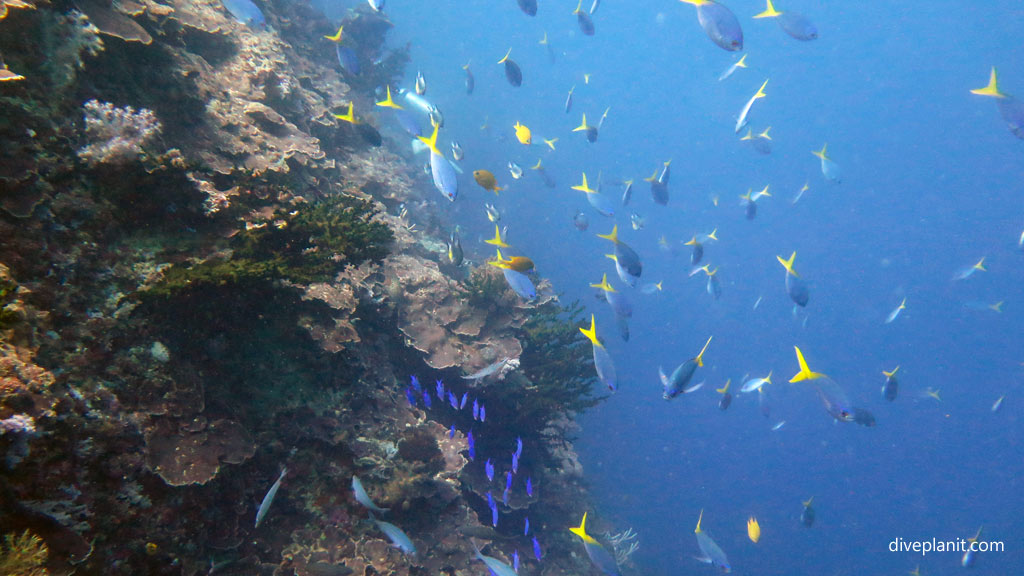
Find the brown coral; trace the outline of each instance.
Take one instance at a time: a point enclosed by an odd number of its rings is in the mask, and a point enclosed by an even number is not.
[[[181,486],[191,484],[204,484],[215,477],[223,463],[240,464],[255,454],[255,446],[246,430],[238,423],[228,420],[217,420],[206,426],[176,426],[172,420],[160,419],[147,432],[147,465],[170,486]]]

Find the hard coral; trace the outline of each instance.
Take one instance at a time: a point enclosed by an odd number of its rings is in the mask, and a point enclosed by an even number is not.
[[[91,100],[83,105],[85,126],[85,134],[89,144],[78,150],[78,155],[89,167],[104,163],[122,164],[135,160],[145,153],[144,146],[161,132],[160,123],[151,110],[145,109],[135,110],[130,106],[122,108],[115,107],[110,103]]]
[[[228,420],[217,420],[200,430],[176,429],[171,421],[159,420],[147,433],[147,465],[169,485],[176,486],[191,484],[204,484],[215,477],[223,463],[240,464],[254,455],[255,447],[246,430],[238,423]]]

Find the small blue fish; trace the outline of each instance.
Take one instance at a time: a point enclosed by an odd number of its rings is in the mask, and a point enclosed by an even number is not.
[[[431,397],[428,391],[427,390],[423,390],[423,401],[427,409],[430,409],[432,406],[432,402]]]
[[[542,552],[541,547],[535,535],[532,539],[532,541],[535,558],[539,561],[542,559]]]
[[[488,458],[485,464],[485,473],[489,481],[493,481],[495,472],[494,466],[491,459]]]
[[[492,512],[492,525],[493,527],[497,527],[498,523],[498,510],[496,506],[491,510]]]
[[[412,376],[411,377],[411,385],[415,391],[420,392],[422,389],[420,384],[416,376],[414,375]]]
[[[370,511],[370,518],[377,526],[391,541],[395,547],[400,549],[405,554],[415,557],[417,553],[415,546],[409,537],[399,528],[393,524],[379,520]]]
[[[518,453],[514,453],[512,459],[512,471],[516,473],[518,472],[519,458],[517,454]]]
[[[445,400],[445,390],[444,385],[442,380],[436,380],[436,392],[439,400]]]
[[[513,568],[497,559],[490,556],[483,555],[471,539],[476,555],[476,558],[484,562],[488,567],[490,572],[496,576],[516,576]]]
[[[448,396],[449,402],[453,409],[458,409],[458,400],[456,396],[449,389],[448,394]]]
[[[526,491],[528,495],[528,496],[532,497],[533,496],[533,492],[532,477],[528,477],[526,483]]]
[[[236,20],[251,27],[255,25],[261,27],[265,27],[265,18],[259,7],[254,4],[251,0],[224,0],[223,5]]]
[[[478,402],[475,398],[473,404],[473,419],[478,421],[480,412],[480,407]]]
[[[455,435],[456,431],[456,427],[453,423],[449,431],[449,439],[453,439]]]
[[[510,288],[519,296],[527,300],[531,300],[536,298],[536,289],[529,277],[522,273],[509,268],[503,268],[502,271],[505,279]]]
[[[269,510],[269,508],[273,501],[287,472],[287,468],[283,468],[278,479],[274,483],[266,494],[259,507],[256,516],[255,523],[255,527],[258,527]]]
[[[404,130],[411,136],[415,138],[423,135],[422,130],[416,118],[408,111],[404,109],[395,109],[394,112],[396,118]]]
[[[352,48],[336,44],[336,52],[339,63],[342,69],[346,72],[356,76],[360,75],[361,69],[356,52]]]
[[[517,549],[514,550],[513,559],[513,570],[518,573],[519,566],[520,562],[520,557]]]
[[[502,500],[504,505],[507,506],[509,505],[509,500],[510,492],[508,488],[507,488],[503,491]]]
[[[492,495],[490,491],[489,490],[486,494],[488,503],[488,507],[493,510],[497,508],[496,507],[495,502]]]
[[[459,408],[460,410],[464,408],[468,400],[468,392],[464,393],[459,403]]]
[[[523,449],[523,443],[521,439],[521,437],[517,437],[517,446],[515,454],[516,458],[520,457],[522,453]]]
[[[529,535],[530,525],[529,518],[525,516],[524,536],[525,536]]]
[[[479,417],[480,415],[480,421],[483,422],[486,420],[486,412],[485,407],[482,403],[480,406]]]
[[[513,473],[512,471],[508,471],[506,475],[506,485],[505,490],[508,491],[511,489],[512,485],[513,477]]]
[[[415,395],[414,391],[410,386],[406,390],[406,396],[409,403],[414,408],[417,404]]]
[[[475,459],[475,441],[471,430],[467,433],[468,455],[471,461]]]

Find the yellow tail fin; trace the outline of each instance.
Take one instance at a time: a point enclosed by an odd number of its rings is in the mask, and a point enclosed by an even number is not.
[[[591,342],[594,346],[603,348],[603,346],[598,338],[596,334],[596,326],[594,316],[592,313],[591,321],[591,325],[589,330],[582,328],[578,328]],[[585,522],[585,517],[579,528],[582,532]]]
[[[757,99],[766,97],[766,92],[765,94],[764,90],[766,86],[769,81],[770,80],[766,79],[757,92],[754,97],[754,99]]]
[[[721,388],[716,389],[716,393],[717,392],[721,394],[725,394],[728,391],[731,384],[731,379],[727,379],[727,381],[723,387]]]
[[[701,510],[696,527],[694,531],[696,533],[700,533],[701,531],[701,523],[702,519],[703,509],[701,509]]]
[[[435,124],[433,127],[432,135],[428,138],[421,136],[417,136],[418,139],[424,143],[430,148],[431,152],[438,155],[443,156],[443,155],[436,146],[439,127]]]
[[[800,349],[795,347],[796,354],[800,370],[794,377],[789,380],[790,383],[794,383],[807,380],[812,380],[825,377],[825,374],[813,372],[809,368]]]
[[[343,26],[340,26],[337,32],[333,35],[325,35],[324,38],[333,42],[340,44],[342,40],[343,34]]]
[[[584,131],[588,129],[589,127],[586,121],[586,117],[585,112],[582,116],[582,118],[581,125],[573,129],[573,132]]]
[[[899,368],[899,366],[898,366],[891,371],[887,372],[888,371],[883,371],[883,375],[887,377],[887,378],[891,378],[898,372]]]
[[[606,235],[597,234],[598,237],[609,240],[616,244],[619,242],[617,232],[617,225],[614,225],[611,233]]]
[[[571,189],[581,191],[587,193],[594,193],[595,191],[589,188],[587,178],[585,172],[582,175],[582,184],[576,186],[572,186]]]
[[[754,16],[753,18],[757,19],[773,17],[776,17],[782,14],[782,13],[776,10],[773,5],[771,0],[767,0],[767,6],[766,10]]]
[[[394,108],[395,109],[403,109],[402,107],[393,101],[392,96],[390,90],[390,86],[387,86],[386,99],[383,101],[375,103],[377,106]]]
[[[793,265],[795,260],[796,252],[794,251],[788,260],[784,260],[781,256],[777,256],[778,261],[786,268],[788,274],[792,274],[793,276],[800,277],[794,270]]]
[[[703,367],[702,356],[706,351],[713,337],[714,336],[710,336],[704,346],[700,352],[695,358],[697,365]]]
[[[1006,95],[1000,92],[998,87],[996,67],[992,67],[990,74],[990,79],[987,85],[982,88],[969,90],[973,94],[993,97],[1004,98]]]
[[[590,287],[599,288],[606,292],[611,292],[613,293],[617,291],[607,282],[607,274],[604,274],[600,283],[594,284],[590,284]]]
[[[820,151],[812,151],[812,154],[824,160],[829,158],[827,154],[827,143],[825,143]]]
[[[508,60],[511,53],[512,47],[510,47],[508,51],[504,57],[500,60],[499,59],[498,64],[502,64],[506,62]],[[545,34],[545,40],[546,38],[546,32]]]

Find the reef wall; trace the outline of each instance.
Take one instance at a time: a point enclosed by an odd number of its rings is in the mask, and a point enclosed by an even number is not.
[[[543,283],[537,301],[523,303],[487,265],[471,271],[454,268],[442,257],[446,224],[431,184],[398,150],[406,149],[375,128],[374,89],[400,78],[409,52],[384,45],[390,22],[364,7],[351,12],[343,23],[363,69],[357,77],[341,70],[328,37],[338,28],[302,1],[261,4],[263,22],[242,23],[213,0],[38,2],[3,0],[0,39],[0,445],[0,566],[10,574],[177,574],[422,575],[480,573],[469,537],[505,560],[518,548],[529,574],[580,573],[590,568],[569,531],[587,506],[581,468],[572,449],[573,417],[594,403],[589,355],[575,328],[579,309],[562,306]],[[348,487],[354,474],[420,548],[417,558],[404,557],[370,522]],[[440,379],[451,393],[487,402],[486,423],[436,397],[431,408],[405,398],[411,375],[417,375],[429,396]],[[517,437],[525,443],[516,483],[493,528],[486,493],[500,493]],[[505,359],[519,359],[518,369],[474,382],[460,377]],[[267,517],[255,528],[256,508],[283,468],[288,470]],[[488,481],[480,456],[502,461],[500,480]],[[351,102],[364,118],[359,126],[338,119]],[[469,462],[468,431],[476,436],[477,461]],[[531,537],[542,543],[543,559],[532,556]],[[525,494],[525,477],[538,488]],[[533,532],[522,535],[528,514]]]

